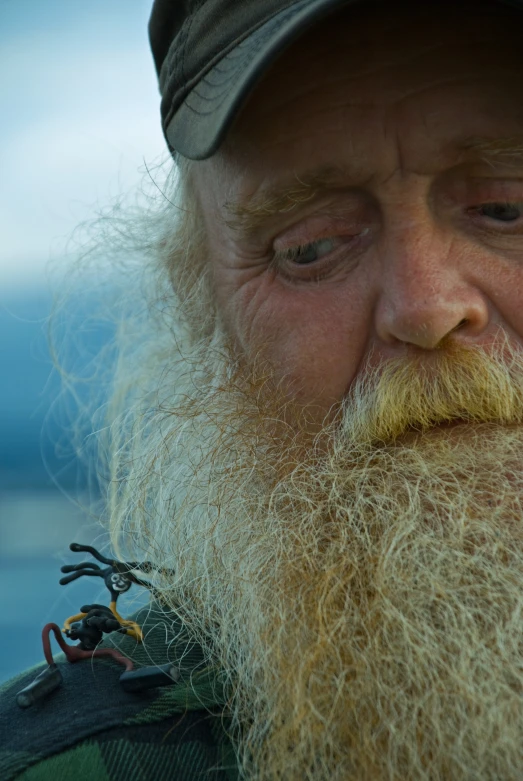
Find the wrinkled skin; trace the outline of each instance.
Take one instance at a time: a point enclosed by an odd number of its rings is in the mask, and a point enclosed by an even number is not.
[[[284,52],[253,93],[220,152],[196,166],[197,189],[205,217],[215,293],[226,330],[241,353],[250,357],[263,347],[278,377],[287,377],[299,400],[316,404],[321,415],[343,397],[366,365],[407,354],[422,355],[427,364],[447,336],[463,345],[488,346],[501,327],[513,344],[521,344],[523,333],[523,155],[487,156],[481,151],[463,149],[471,138],[523,137],[523,104],[521,99],[523,14],[497,3],[445,5],[416,4],[406,9],[371,13],[350,7],[323,21]],[[307,182],[311,173],[322,167],[337,167],[337,181],[289,209],[266,216],[250,229],[241,218],[231,220],[231,205],[248,206],[275,185]],[[283,256],[274,263],[273,252],[321,241],[297,259]]]

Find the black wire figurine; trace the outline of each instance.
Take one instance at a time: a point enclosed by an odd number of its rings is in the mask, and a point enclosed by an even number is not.
[[[107,565],[104,569],[94,562],[82,562],[78,564],[61,566],[61,573],[72,573],[60,579],[60,584],[65,585],[83,576],[94,576],[103,578],[112,598],[108,609],[99,605],[86,606],[81,608],[81,612],[66,619],[62,631],[70,638],[77,639],[81,630],[74,622],[86,622],[91,627],[99,626],[101,632],[106,631],[118,631],[131,636],[139,642],[143,641],[143,635],[140,627],[133,621],[127,620],[121,617],[116,608],[117,599],[119,595],[126,592],[135,584],[154,591],[152,584],[135,575],[132,570],[150,573],[154,568],[150,562],[122,562],[105,557],[90,545],[81,545],[77,543],[71,543],[70,550],[74,552],[87,552],[100,562]],[[105,614],[105,622],[100,620],[104,617],[100,611],[110,611],[110,615]],[[111,616],[120,624],[118,628],[111,622]],[[95,614],[91,614],[94,609],[99,611]],[[90,621],[96,617],[97,621]]]
[[[141,668],[134,671],[132,661],[124,656],[116,648],[98,648],[104,634],[114,632],[129,635],[139,642],[143,641],[143,632],[136,622],[121,617],[116,608],[118,596],[126,592],[135,584],[146,588],[156,595],[156,590],[151,583],[138,576],[136,572],[150,573],[154,571],[172,576],[175,572],[157,568],[150,562],[123,562],[105,557],[92,546],[71,543],[70,551],[89,553],[107,567],[103,568],[93,562],[82,562],[78,564],[61,566],[61,571],[67,575],[59,580],[60,584],[65,585],[83,576],[102,577],[112,599],[109,606],[94,604],[81,606],[81,612],[66,619],[62,631],[53,623],[46,624],[42,631],[42,639],[44,655],[48,665],[36,678],[17,695],[18,706],[25,709],[48,695],[62,683],[62,675],[51,653],[50,637],[51,631],[69,662],[101,656],[109,656],[127,668],[119,679],[125,691],[140,691],[151,687],[169,685],[176,681],[180,671],[171,664]],[[76,646],[71,646],[63,640],[62,633],[72,640],[80,640]]]

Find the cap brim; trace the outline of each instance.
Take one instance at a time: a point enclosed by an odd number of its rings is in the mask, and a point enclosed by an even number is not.
[[[315,21],[336,9],[356,2],[356,0],[301,0],[272,17],[219,61],[197,84],[189,93],[174,115],[165,131],[168,142],[176,152],[187,158],[198,160],[210,157],[217,149],[234,118],[253,87],[280,52]]]

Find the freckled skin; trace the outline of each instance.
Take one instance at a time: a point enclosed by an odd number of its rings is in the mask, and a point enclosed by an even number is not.
[[[366,363],[411,353],[429,360],[447,335],[462,343],[488,346],[501,327],[517,344],[523,341],[523,216],[512,224],[477,215],[472,209],[484,203],[523,202],[523,163],[516,171],[463,156],[455,147],[466,137],[523,135],[522,55],[523,13],[489,2],[469,4],[419,4],[368,15],[367,10],[349,7],[325,20],[287,49],[254,91],[219,153],[196,167],[196,182],[205,217],[217,301],[226,328],[240,350],[251,356],[263,345],[278,377],[287,377],[301,401],[312,402],[324,411],[341,398]],[[321,164],[350,168],[342,188],[271,220],[262,238],[245,237],[226,224],[225,204],[232,200],[245,202],[268,185]],[[304,281],[303,273],[315,274],[313,267],[282,270],[271,265],[273,244],[306,244],[328,236],[337,239],[336,259],[323,279]]]

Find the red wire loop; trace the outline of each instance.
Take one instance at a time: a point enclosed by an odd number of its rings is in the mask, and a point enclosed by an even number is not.
[[[69,662],[73,663],[83,659],[90,659],[94,657],[110,656],[116,661],[124,666],[127,672],[133,670],[133,662],[115,649],[108,648],[98,649],[91,651],[84,650],[66,643],[62,636],[60,628],[54,623],[47,623],[42,630],[42,640],[44,655],[47,662],[50,665],[54,664],[50,640],[50,632],[52,631],[58,644]]]

